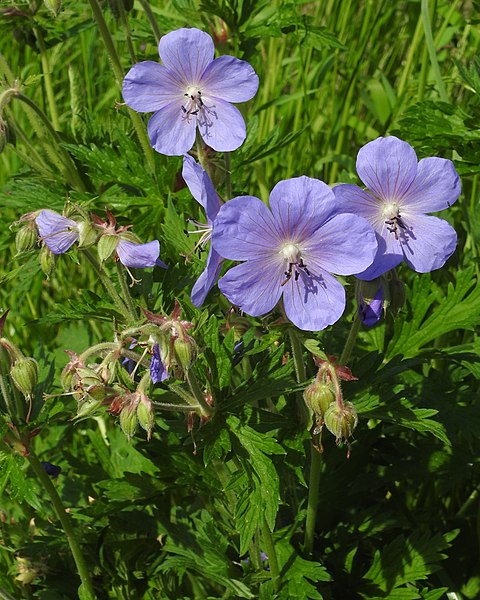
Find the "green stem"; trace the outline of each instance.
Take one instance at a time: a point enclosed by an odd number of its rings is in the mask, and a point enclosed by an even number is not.
[[[357,338],[360,329],[361,321],[358,312],[356,312],[353,320],[349,334],[347,339],[342,353],[338,362],[341,365],[345,365],[349,359]]]
[[[36,455],[31,450],[27,458],[35,474],[44,488],[50,499],[56,514],[60,521],[68,541],[82,584],[85,597],[90,600],[94,600],[96,597],[86,562],[78,541],[70,518],[54,485],[42,466]]]
[[[125,317],[128,313],[128,309],[116,290],[115,287],[109,278],[102,269],[100,265],[95,257],[90,250],[84,250],[84,253],[87,259],[93,267],[102,283],[109,294],[120,313]]]
[[[15,415],[15,411],[6,383],[5,378],[0,372],[0,392],[4,400],[7,412],[12,420],[16,422]]]
[[[148,0],[139,0],[140,4],[142,7],[146,15],[151,27],[155,37],[156,42],[157,46],[161,37],[161,33],[157,23],[156,19],[150,6]]]
[[[288,332],[290,340],[297,382],[301,383],[306,380],[306,371],[303,356],[303,346],[299,338],[296,329],[290,328]]]
[[[194,373],[192,368],[190,368],[185,370],[185,375],[188,382],[191,390],[194,397],[201,409],[202,413],[206,416],[210,416],[213,414],[214,410],[205,400],[203,393],[201,389],[198,381]]]
[[[76,187],[79,192],[86,192],[85,186],[78,172],[72,159],[66,150],[61,146],[62,140],[50,122],[47,116],[34,101],[17,90],[11,95],[15,98],[24,103],[32,109],[41,120],[43,124],[52,137],[56,144],[56,149],[60,155],[61,159],[61,163],[67,171],[67,177],[72,185]]]
[[[426,43],[434,76],[436,80],[439,94],[442,101],[448,102],[448,97],[441,74],[434,44],[430,20],[430,16],[428,0],[421,0],[421,12],[423,23]]]
[[[108,28],[100,6],[97,0],[89,0],[90,5],[96,22],[103,40],[112,65],[112,68],[119,88],[121,89],[124,76],[123,69],[114,44],[113,39]],[[151,173],[155,175],[155,164],[153,152],[142,120],[136,112],[129,108],[128,112],[150,169]]]
[[[312,554],[315,532],[316,518],[318,509],[319,495],[319,488],[322,465],[322,458],[320,453],[312,445],[311,454],[311,459],[309,479],[309,489],[304,541],[304,549],[306,554]],[[360,327],[361,322],[358,313],[356,313],[348,336],[343,351],[339,360],[339,365],[344,365],[349,359],[355,343]]]
[[[124,301],[127,307],[130,316],[133,323],[138,322],[138,316],[127,282],[125,278],[125,274],[122,266],[120,262],[117,262],[117,270],[118,278],[122,292]]]
[[[33,30],[35,35],[41,59],[43,76],[47,99],[53,124],[56,130],[60,130],[60,126],[55,98],[54,94],[52,81],[49,62],[47,54],[46,48],[41,30],[36,26]]]
[[[132,41],[132,37],[127,15],[124,5],[123,0],[115,0],[117,9],[123,26],[125,30],[127,45],[130,57],[132,63],[136,63],[137,61]]]
[[[15,600],[9,593],[4,590],[0,588],[0,600]]]
[[[232,192],[231,169],[230,153],[226,152],[224,153],[225,171],[225,184],[226,200],[230,200],[232,197]]]
[[[273,536],[265,519],[262,529],[263,549],[268,557],[272,582],[275,593],[278,592],[280,581],[280,573],[277,555],[276,553]]]
[[[311,449],[311,458],[309,478],[309,487],[304,540],[304,552],[309,555],[312,554],[314,541],[316,520],[319,498],[320,479],[322,464],[322,457],[320,452],[312,446]]]

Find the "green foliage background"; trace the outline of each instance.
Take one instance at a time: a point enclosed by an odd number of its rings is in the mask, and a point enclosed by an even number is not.
[[[4,94],[19,82],[22,94],[42,107],[57,133],[57,141],[25,102],[12,97],[3,110],[9,125],[9,142],[0,154],[0,308],[11,310],[3,333],[41,363],[41,374],[34,407],[34,423],[41,431],[31,442],[39,458],[63,467],[55,485],[74,522],[100,599],[275,598],[474,600],[480,596],[479,412],[480,234],[480,112],[479,5],[475,0],[326,0],[321,2],[241,0],[108,1],[100,4],[120,62],[116,73],[92,13],[93,2],[65,0],[57,18],[42,3],[4,0],[0,4],[0,85]],[[355,404],[360,417],[349,456],[324,434],[319,509],[313,555],[302,551],[312,442],[295,403],[305,384],[298,384],[286,331],[271,319],[250,319],[244,342],[248,360],[234,361],[234,338],[225,331],[226,300],[214,289],[200,311],[189,304],[190,287],[203,269],[200,259],[187,264],[181,256],[192,248],[183,232],[186,216],[197,216],[198,207],[178,181],[182,161],[143,150],[136,133],[147,121],[123,107],[117,71],[125,72],[138,60],[158,60],[155,36],[183,26],[194,26],[214,34],[218,51],[248,60],[261,77],[258,95],[242,108],[249,132],[245,144],[231,156],[232,195],[249,194],[266,199],[278,180],[305,174],[333,183],[356,182],[355,157],[360,146],[381,135],[394,134],[411,143],[420,158],[434,155],[452,159],[462,178],[463,194],[444,217],[452,223],[460,236],[457,251],[441,271],[421,276],[402,267],[400,275],[407,285],[407,302],[399,316],[361,334],[349,365],[359,381],[344,383],[344,397]],[[101,214],[105,205],[145,240],[159,238],[168,272],[145,273],[133,292],[140,303],[157,312],[170,312],[177,297],[202,348],[197,369],[209,373],[219,408],[212,421],[189,434],[184,416],[158,411],[155,434],[149,443],[139,434],[129,443],[112,417],[105,414],[74,423],[75,401],[67,396],[43,401],[42,392],[59,393],[59,374],[68,359],[63,349],[78,351],[111,336],[112,307],[82,257],[72,252],[60,259],[54,275],[47,281],[41,272],[36,251],[17,258],[11,224],[27,212],[43,208],[61,211],[67,198]],[[0,598],[84,599],[66,540],[46,494],[23,458],[4,443],[0,448]],[[355,310],[351,287],[346,315],[336,326],[302,341],[339,357]],[[281,581],[275,581],[260,558],[260,550],[277,556]],[[219,192],[225,196],[223,157],[214,157]],[[308,377],[316,373],[310,353],[304,350]],[[157,401],[169,401],[171,392],[157,389]],[[0,439],[8,432],[6,415],[0,426]]]

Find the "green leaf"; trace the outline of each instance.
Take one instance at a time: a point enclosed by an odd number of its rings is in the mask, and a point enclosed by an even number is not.
[[[480,312],[478,308],[480,301],[480,285],[474,276],[474,266],[457,271],[455,285],[449,282],[446,296],[439,286],[433,283],[429,275],[423,275],[414,280],[413,288],[409,294],[411,309],[411,319],[398,318],[395,322],[395,333],[386,351],[386,359],[390,360],[397,354],[407,357],[414,356],[421,347],[446,333],[459,329],[473,330],[480,322]]]
[[[392,595],[394,589],[404,585],[427,579],[429,575],[440,568],[439,563],[447,557],[442,552],[451,546],[442,535],[437,534],[432,537],[427,533],[414,532],[408,539],[401,535],[396,538],[389,544],[375,552],[374,558],[369,570],[362,578],[372,582],[381,590],[389,595],[382,595],[381,598],[388,598],[405,597],[402,590],[400,596]],[[411,597],[420,598],[417,591],[417,596]]]

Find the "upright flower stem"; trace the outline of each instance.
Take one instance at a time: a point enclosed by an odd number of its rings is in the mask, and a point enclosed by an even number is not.
[[[288,332],[290,341],[292,354],[296,376],[297,383],[301,383],[307,380],[305,365],[303,355],[303,346],[295,329],[290,328]],[[309,413],[302,396],[298,392],[297,397],[297,403],[299,422],[304,425],[307,426],[309,418]]]
[[[264,524],[262,528],[262,541],[263,549],[268,556],[273,587],[274,591],[278,593],[280,581],[280,571],[273,538],[266,520],[264,520]]]
[[[186,378],[191,390],[194,397],[201,409],[203,414],[206,416],[211,416],[214,411],[212,407],[206,402],[198,381],[192,369],[190,368],[185,370],[185,374]]]
[[[117,262],[117,272],[119,281],[123,296],[123,299],[126,305],[131,319],[133,323],[137,321],[138,317],[137,313],[127,282],[125,278],[125,274],[122,266],[120,262]]]
[[[125,303],[119,295],[110,279],[102,269],[98,261],[95,257],[90,250],[84,250],[84,253],[87,259],[93,267],[102,283],[109,294],[120,313],[124,316],[130,314]]]
[[[123,69],[114,44],[113,39],[108,28],[100,6],[98,0],[89,0],[92,11],[99,30],[102,37],[111,62],[113,71],[118,85],[121,89],[124,76]],[[131,109],[128,109],[129,114],[152,175],[155,176],[155,165],[153,152],[142,120],[138,114]]]
[[[159,28],[155,17],[149,3],[149,0],[139,0],[140,4],[142,7],[146,15],[151,27],[155,37],[156,44],[158,45],[161,37],[161,33]]]
[[[50,66],[44,41],[40,28],[36,27],[33,30],[35,35],[41,59],[44,83],[48,104],[53,125],[56,130],[60,130],[60,126],[54,93],[50,70]]]
[[[319,489],[322,461],[320,452],[312,446],[311,451],[311,459],[309,479],[309,489],[304,541],[304,552],[309,555],[312,554],[315,534],[316,516],[317,516],[319,496]],[[358,313],[356,312],[353,322],[342,353],[338,362],[343,366],[349,359],[355,343],[360,327],[361,322]]]
[[[231,170],[230,153],[225,151],[224,155],[225,171],[225,187],[226,199],[229,200],[232,198],[232,191]]]
[[[55,155],[57,158],[59,168],[64,167],[67,179],[71,185],[75,186],[78,191],[85,192],[85,186],[81,178],[71,157],[68,153],[61,145],[62,141],[59,135],[51,123],[47,116],[35,102],[15,88],[11,88],[3,93],[0,97],[0,109],[4,108],[12,98],[18,99],[32,109],[36,115],[50,134],[55,143]]]
[[[94,600],[96,597],[86,562],[78,541],[70,518],[54,485],[42,466],[37,456],[30,450],[27,458],[35,474],[44,488],[50,499],[56,514],[61,524],[67,538],[83,587],[86,597],[90,600]]]
[[[443,102],[448,102],[448,97],[441,74],[438,61],[432,33],[430,18],[429,4],[428,0],[421,0],[421,12],[425,35],[425,39],[429,55],[433,73],[436,80],[438,90],[440,97]]]

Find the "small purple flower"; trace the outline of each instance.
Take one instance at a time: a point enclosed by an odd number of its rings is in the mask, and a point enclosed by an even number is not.
[[[446,221],[424,214],[442,210],[452,205],[459,197],[461,190],[459,177],[451,160],[434,157],[418,160],[414,149],[407,143],[393,136],[377,138],[360,149],[357,158],[357,171],[367,190],[348,184],[337,185],[333,190],[344,211],[362,216],[372,224],[377,234],[378,252],[372,265],[356,276],[369,281],[398,265],[403,259],[413,270],[422,273],[441,268],[456,248],[457,238],[455,231]]]
[[[274,308],[282,296],[286,315],[300,329],[315,331],[323,329],[339,319],[345,308],[345,289],[331,274],[349,275],[364,269],[371,264],[377,249],[374,231],[365,219],[349,214],[340,214],[333,193],[325,183],[306,176],[279,182],[272,191],[270,197],[270,210],[258,198],[247,196],[235,198],[221,207],[216,219],[212,240],[214,247],[224,258],[246,262],[230,269],[218,284],[221,291],[230,301],[252,316],[264,315]]]
[[[143,244],[133,242],[120,238],[116,250],[121,263],[125,266],[131,268],[144,268],[158,266],[165,268],[169,268],[159,259],[160,249],[160,243],[156,240]]]
[[[383,285],[379,285],[378,289],[375,295],[372,299],[367,299],[363,297],[360,298],[358,308],[358,312],[363,325],[367,327],[372,327],[380,321],[384,312],[384,303],[385,297]]]
[[[153,353],[150,365],[150,373],[151,379],[154,384],[161,382],[169,378],[169,374],[165,363],[162,359],[160,352],[160,348],[158,344],[153,345]]]
[[[224,56],[214,59],[214,46],[212,38],[206,33],[195,28],[187,29],[183,28],[162,36],[159,45],[159,54],[164,65],[151,61],[144,61],[133,66],[127,74],[123,83],[123,96],[127,105],[138,112],[155,112],[148,124],[148,131],[152,147],[158,152],[167,155],[183,155],[194,145],[197,125],[204,142],[216,151],[231,151],[237,149],[243,142],[246,136],[245,124],[242,115],[231,103],[244,102],[251,99],[258,90],[258,78],[252,67],[247,63],[231,56]]]
[[[51,210],[41,210],[34,220],[38,228],[41,239],[50,250],[55,254],[62,254],[68,251],[71,246],[79,239],[79,227],[78,223]]]
[[[220,201],[210,178],[204,169],[190,155],[184,155],[182,175],[192,195],[204,208],[207,216],[207,224],[203,224],[191,219],[189,220],[197,226],[197,231],[188,233],[201,233],[202,235],[194,250],[201,249],[208,243],[212,235],[214,221],[220,208]],[[222,258],[210,244],[205,268],[192,289],[191,298],[192,303],[198,307],[202,305],[208,293],[213,286],[220,272]]]
[[[60,473],[61,473],[62,469],[60,466],[53,465],[52,463],[45,461],[41,461],[41,464],[43,468],[48,475],[53,478],[57,478]]]

